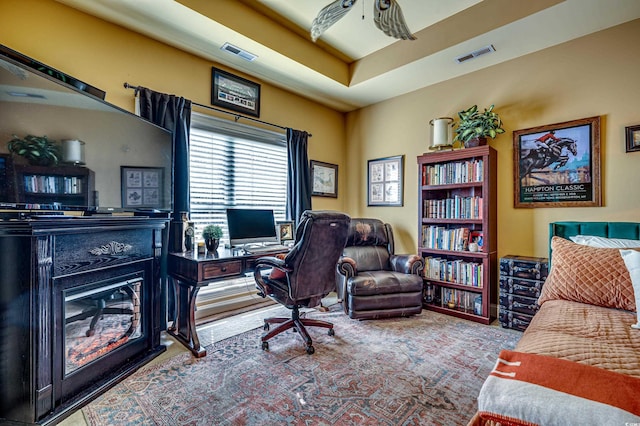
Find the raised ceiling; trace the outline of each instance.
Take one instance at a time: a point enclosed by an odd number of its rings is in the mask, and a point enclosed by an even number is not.
[[[360,0],[348,14],[325,32],[316,44],[308,36],[311,24],[318,11],[333,0],[56,0],[61,3],[135,31],[217,63],[234,68],[258,79],[307,97],[340,111],[350,111],[549,47],[632,20],[640,18],[640,0],[398,0],[410,29],[418,38],[414,41],[400,41],[386,36],[373,25],[373,0]],[[227,42],[258,56],[254,61],[249,62],[220,49]],[[490,45],[496,48],[493,52],[459,64],[456,58]]]

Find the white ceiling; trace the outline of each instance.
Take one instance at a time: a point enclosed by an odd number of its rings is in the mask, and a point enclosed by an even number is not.
[[[315,45],[307,34],[317,12],[333,0],[141,0],[56,0],[62,3],[215,62],[234,68],[256,78],[302,95],[341,111],[350,111],[549,47],[632,20],[640,18],[640,0],[398,0],[410,29],[419,38],[415,41],[400,41],[386,36],[373,25],[373,0],[360,0],[348,14],[325,32]],[[226,41],[258,56],[254,62],[248,62],[219,49]],[[488,45],[493,45],[496,51],[461,64],[456,63],[455,58]],[[279,31],[256,32],[253,18],[278,24]],[[344,78],[328,70],[327,63],[344,69]],[[228,12],[241,11],[246,18],[246,26],[232,13],[217,13],[221,10]]]

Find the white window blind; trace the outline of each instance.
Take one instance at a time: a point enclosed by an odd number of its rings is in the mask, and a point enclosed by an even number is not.
[[[196,235],[200,235],[203,227],[209,224],[216,224],[222,226],[224,232],[223,243],[229,243],[226,216],[226,208],[257,208],[274,210],[276,221],[285,220],[286,210],[287,165],[286,134],[282,132],[274,132],[201,114],[193,113],[190,134],[190,216],[196,227]]]

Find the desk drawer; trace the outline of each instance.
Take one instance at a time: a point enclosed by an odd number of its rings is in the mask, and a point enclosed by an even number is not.
[[[202,265],[202,279],[207,280],[236,275],[241,275],[242,271],[242,263],[241,259],[236,261],[224,261],[213,263],[207,263]]]

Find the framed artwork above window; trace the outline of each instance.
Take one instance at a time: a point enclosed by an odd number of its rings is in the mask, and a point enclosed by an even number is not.
[[[212,67],[212,104],[238,112],[258,117],[260,116],[260,84],[245,79],[222,70]]]

